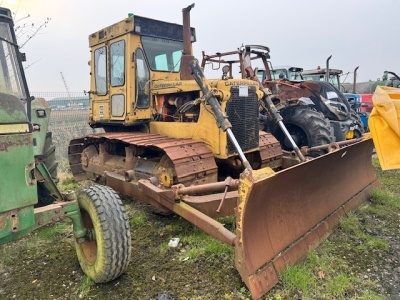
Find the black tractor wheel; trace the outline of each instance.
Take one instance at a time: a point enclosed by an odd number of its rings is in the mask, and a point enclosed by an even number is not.
[[[354,124],[353,134],[353,138],[360,138],[364,133],[365,132],[363,123],[360,117],[356,112],[352,110],[351,113],[351,118]]]
[[[340,121],[335,121],[331,120],[330,123],[331,128],[333,128],[334,135],[336,143],[337,142],[338,142],[346,140],[346,132],[347,132],[346,128],[342,128],[342,125]]]
[[[58,162],[56,159],[56,149],[53,143],[52,136],[52,132],[47,132],[46,137],[43,156],[45,157],[45,164],[51,175],[51,176],[56,183],[59,181],[57,172]]]
[[[57,172],[58,163],[56,159],[55,148],[53,144],[52,137],[52,132],[47,132],[42,156],[45,162],[44,163],[50,174],[55,183],[58,183],[59,180]],[[51,195],[49,191],[46,187],[44,183],[38,182],[37,189],[38,187],[38,202],[36,207],[40,207],[45,206],[51,204],[55,201],[55,198]]]
[[[128,218],[120,198],[116,192],[109,187],[96,185],[80,192],[77,198],[84,226],[87,231],[86,241],[80,243],[76,242],[76,251],[80,265],[85,274],[97,283],[106,282],[110,281],[120,276],[127,268],[129,264],[131,252],[131,236]]]
[[[294,106],[292,107],[288,107],[281,111],[281,115],[283,119],[283,122],[298,147],[300,148],[304,146],[313,147],[331,143],[335,141],[335,138],[333,134],[333,130],[330,125],[329,120],[325,118],[323,114],[314,110],[307,106]],[[271,133],[280,141],[281,145],[284,150],[292,151],[293,148],[289,140],[278,126],[275,126],[275,130]],[[316,150],[309,155],[314,156],[318,156],[327,152],[326,150]]]

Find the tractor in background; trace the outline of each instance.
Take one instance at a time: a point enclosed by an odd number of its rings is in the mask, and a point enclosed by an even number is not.
[[[326,61],[326,68],[322,68],[318,67],[317,69],[303,71],[304,80],[324,81],[328,82],[334,86],[338,90],[342,93],[349,103],[352,111],[352,117],[358,128],[363,132],[368,132],[368,118],[373,106],[372,103],[372,93],[356,93],[355,86],[356,88],[356,81],[358,66],[354,69],[353,76],[353,84],[347,84],[340,81],[340,77],[343,76],[343,71],[339,69],[331,69],[329,66],[329,62],[332,56],[331,54]],[[360,135],[360,132],[356,135]],[[352,91],[350,92],[351,87]]]
[[[346,91],[352,91],[353,93],[364,94],[373,94],[375,91],[377,86],[386,86],[391,87],[400,88],[400,80],[399,76],[395,73],[391,71],[384,71],[384,72],[381,78],[377,78],[377,80],[370,80],[366,82],[347,83],[343,83],[343,85]],[[371,105],[371,109],[372,111],[372,107]]]
[[[326,67],[322,69],[319,65],[316,69],[304,70],[302,73],[304,80],[311,81],[323,81],[328,82],[342,92],[346,92],[344,88],[345,87],[341,85],[340,78],[343,74],[343,71],[339,69],[333,69],[329,67],[329,62],[332,57],[332,55],[327,58],[326,63]],[[358,67],[357,67],[354,74],[356,74]]]
[[[303,72],[303,68],[296,67],[290,66],[277,66],[273,68],[271,66],[271,79],[274,80],[286,79],[292,81],[303,81],[304,79],[302,73]],[[260,76],[260,81],[262,81],[261,75],[262,73],[261,72],[256,75]]]
[[[283,76],[277,81],[274,69],[271,68],[269,48],[261,45],[245,45],[232,52],[219,52],[213,55],[207,55],[203,53],[202,67],[206,68],[207,64],[213,64],[213,69],[217,69],[221,65],[225,66],[222,71],[224,77],[226,68],[228,76],[232,76],[232,68],[234,64],[238,65],[242,78],[249,78],[259,81],[264,88],[268,88],[272,92],[271,100],[279,112],[293,139],[299,147],[314,147],[332,142],[339,142],[348,139],[361,137],[364,131],[362,123],[355,111],[352,110],[348,101],[339,90],[332,85],[324,81],[307,81],[303,75],[302,80],[291,80]],[[292,145],[287,137],[271,116],[266,109],[261,109],[260,119],[263,130],[271,133],[279,140],[284,150],[293,150]],[[247,70],[252,64],[262,67],[254,69],[255,76],[251,75]],[[315,157],[327,151],[321,149],[313,153]],[[302,70],[300,67],[295,70]]]

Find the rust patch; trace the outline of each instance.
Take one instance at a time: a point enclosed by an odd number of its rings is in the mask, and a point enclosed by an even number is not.
[[[247,178],[243,176],[239,190],[239,194],[236,224],[237,223],[236,266],[242,278],[249,288],[253,298],[258,299],[274,285],[272,278],[273,271],[264,273],[266,267],[273,263],[273,268],[278,275],[285,269],[287,265],[292,265],[305,257],[309,251],[316,248],[320,243],[330,235],[339,223],[339,219],[345,212],[356,208],[367,199],[376,181],[376,176],[371,163],[373,144],[371,139],[366,139],[290,168],[277,172],[274,176],[258,177],[258,171],[262,174],[261,170],[253,171],[253,177]]]
[[[8,148],[11,147],[25,146],[32,145],[32,137],[29,133],[29,135],[23,135],[3,136],[2,136],[0,140],[0,151],[8,151]]]
[[[17,211],[13,211],[12,213],[11,211],[11,231],[13,232],[17,232],[19,227],[19,222],[18,215]]]
[[[5,220],[0,220],[0,231],[4,229],[7,225],[7,221]]]
[[[132,145],[136,147],[139,151],[144,151],[153,150],[165,153],[172,162],[172,164],[175,169],[178,182],[186,185],[207,183],[216,181],[217,177],[217,167],[213,155],[207,147],[201,142],[190,139],[177,139],[154,134],[135,132],[130,132],[126,133],[106,133],[89,135],[84,138],[72,140],[69,147],[69,159],[72,172],[77,180],[85,176],[78,176],[84,173],[81,163],[81,153],[85,147],[91,144],[99,144],[105,141],[109,141],[115,145],[119,143],[125,146]]]

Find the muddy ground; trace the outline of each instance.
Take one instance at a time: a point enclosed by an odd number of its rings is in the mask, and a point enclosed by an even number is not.
[[[172,237],[180,237],[191,234],[193,230],[198,231],[191,224],[175,216],[157,216],[146,210],[146,221],[132,231],[132,244],[133,248],[130,266],[127,272],[117,280],[106,284],[87,286],[86,279],[80,267],[75,254],[73,239],[69,229],[60,223],[58,232],[52,230],[48,237],[46,232],[38,231],[23,239],[0,247],[0,252],[3,261],[0,265],[0,299],[119,299],[157,299],[158,295],[167,294],[176,299],[221,299],[226,295],[228,299],[239,299],[243,297],[239,290],[244,286],[234,266],[233,252],[221,255],[203,255],[190,259],[185,256],[186,248],[182,243],[176,248],[168,248],[166,245]],[[147,209],[138,205],[137,209]]]
[[[0,299],[163,299],[248,299],[249,295],[234,265],[233,249],[222,252],[208,252],[189,258],[186,254],[190,247],[182,241],[176,249],[166,246],[171,237],[180,237],[183,241],[185,236],[195,234],[199,231],[189,223],[176,216],[164,216],[154,215],[143,205],[135,204],[129,213],[133,214],[137,210],[145,210],[144,218],[132,229],[132,239],[133,249],[131,263],[127,272],[117,280],[106,284],[93,285],[83,274],[76,258],[72,235],[68,225],[58,224],[55,231],[53,227],[40,230],[23,239],[0,247]],[[375,253],[354,254],[349,248],[341,249],[340,245],[348,239],[339,229],[329,238],[332,242],[336,241],[338,246],[332,255],[336,255],[341,259],[345,259],[352,266],[354,275],[365,281],[374,281],[371,287],[383,299],[400,299],[399,277],[400,277],[399,253],[400,249],[400,225],[398,212],[384,218],[371,216],[369,220],[364,221],[372,226],[366,229],[372,234],[389,242],[389,249]],[[296,290],[280,293],[285,288],[281,283],[263,298],[265,299],[302,299],[301,294]],[[357,299],[358,289],[365,289],[365,285],[355,285],[345,296],[337,299]],[[399,180],[393,181],[389,183],[398,191]],[[373,224],[385,224],[382,229],[376,230]],[[325,297],[320,299],[334,299]],[[278,294],[284,297],[278,298]]]

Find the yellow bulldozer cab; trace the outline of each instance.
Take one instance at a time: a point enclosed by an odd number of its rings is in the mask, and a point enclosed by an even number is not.
[[[399,169],[400,167],[400,89],[386,86],[377,86],[373,98],[374,107],[371,113],[368,123],[372,136],[382,170]]]

